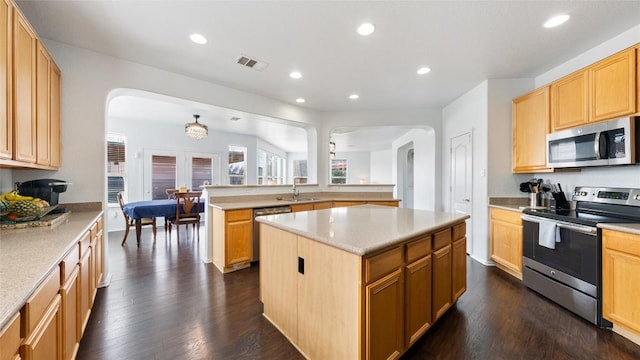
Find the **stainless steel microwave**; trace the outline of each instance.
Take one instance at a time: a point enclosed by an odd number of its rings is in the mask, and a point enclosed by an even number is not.
[[[617,165],[634,164],[640,160],[640,146],[636,146],[636,142],[640,135],[640,117],[627,117],[547,134],[547,168],[561,168]]]

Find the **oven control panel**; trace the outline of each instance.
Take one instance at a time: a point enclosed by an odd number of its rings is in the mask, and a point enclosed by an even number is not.
[[[608,188],[586,187],[576,187],[574,190],[572,200],[580,201],[597,202],[611,204],[615,204],[636,206],[640,206],[640,189],[628,188]]]

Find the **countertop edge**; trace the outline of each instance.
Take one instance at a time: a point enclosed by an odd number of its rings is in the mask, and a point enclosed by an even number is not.
[[[489,207],[490,208],[494,208],[499,209],[516,212],[523,212],[524,208],[523,206],[515,205],[494,205],[490,204]]]
[[[623,223],[598,223],[597,227],[602,229],[618,231],[638,235],[640,235],[640,223],[627,224]]]
[[[236,210],[260,208],[266,207],[287,206],[291,206],[301,204],[317,203],[339,201],[396,201],[400,202],[400,199],[391,198],[389,199],[385,198],[383,199],[379,198],[375,199],[371,198],[344,198],[336,199],[332,198],[328,199],[322,199],[318,198],[313,200],[301,201],[275,200],[253,201],[249,202],[209,203],[209,207],[225,211],[230,210]]]

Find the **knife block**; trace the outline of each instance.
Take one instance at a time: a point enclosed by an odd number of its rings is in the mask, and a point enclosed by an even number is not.
[[[569,210],[570,208],[569,204],[563,192],[553,192],[552,195],[555,201],[555,205],[556,209]]]

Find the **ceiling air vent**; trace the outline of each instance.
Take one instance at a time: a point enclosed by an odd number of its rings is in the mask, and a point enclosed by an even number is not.
[[[249,57],[245,55],[241,55],[236,61],[237,63],[246,67],[248,67],[258,71],[262,71],[267,68],[269,64],[265,62]]]

